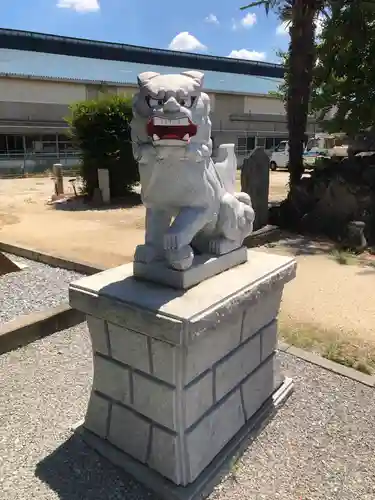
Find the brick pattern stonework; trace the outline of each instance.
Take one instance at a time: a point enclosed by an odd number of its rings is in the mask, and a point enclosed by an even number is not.
[[[250,307],[236,307],[216,325],[184,344],[173,345],[145,334],[91,316],[87,317],[94,353],[94,375],[93,388],[84,426],[139,461],[149,466],[178,485],[187,485],[195,479],[229,441],[253,415],[282,382],[277,368],[274,354],[277,341],[277,316],[281,298],[282,288],[271,290],[258,301],[253,302]],[[192,339],[187,322],[185,339]]]

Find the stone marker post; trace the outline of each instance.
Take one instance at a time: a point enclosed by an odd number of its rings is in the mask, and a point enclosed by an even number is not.
[[[246,250],[242,240],[252,232],[254,213],[249,195],[235,192],[236,159],[233,145],[221,145],[218,163],[211,160],[211,126],[209,118],[209,98],[201,89],[203,74],[190,70],[179,75],[164,75],[148,72],[139,76],[140,91],[133,104],[132,142],[139,165],[143,200],[146,206],[145,243],[137,247],[134,262],[80,280],[70,285],[70,305],[86,314],[92,342],[94,373],[92,391],[81,435],[98,452],[158,493],[162,498],[192,500],[206,492],[225,462],[231,460],[251,434],[291,393],[292,382],[281,375],[277,362],[277,318],[284,285],[294,277],[296,265],[293,258]],[[251,180],[258,175],[254,170]]]
[[[269,184],[269,158],[263,148],[256,148],[250,155],[249,157],[244,159],[241,175],[241,190],[250,195],[255,213],[254,230],[257,230],[267,225],[268,221]]]
[[[64,194],[63,177],[63,168],[61,164],[54,164],[53,167],[53,171],[55,186],[55,192],[56,196]]]
[[[111,198],[110,193],[110,184],[109,173],[108,169],[98,169],[98,183],[101,194],[102,202],[105,203],[110,203]]]

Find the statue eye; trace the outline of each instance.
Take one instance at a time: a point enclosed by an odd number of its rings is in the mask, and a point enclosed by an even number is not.
[[[197,98],[192,96],[189,96],[182,98],[178,101],[180,105],[186,108],[191,108],[193,105],[196,99]]]
[[[158,106],[162,106],[165,102],[165,100],[163,99],[156,99],[149,96],[147,96],[146,99],[146,101],[148,105],[150,108],[154,108]]]

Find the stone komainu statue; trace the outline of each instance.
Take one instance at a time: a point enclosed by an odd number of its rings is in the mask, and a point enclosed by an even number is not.
[[[211,157],[212,151],[210,109],[210,98],[202,90],[204,74],[196,71],[188,71],[180,74],[166,75],[150,72],[140,74],[138,78],[139,92],[135,95],[133,104],[132,137],[134,155],[139,163],[143,202],[146,208],[146,227],[145,244],[137,247],[135,257],[138,262],[150,263],[156,260],[166,260],[169,266],[178,270],[188,269],[192,264],[195,250],[218,256],[239,248],[245,237],[252,232],[254,216],[250,198],[246,193],[234,193],[237,163],[233,144],[219,146],[217,160],[214,164]]]

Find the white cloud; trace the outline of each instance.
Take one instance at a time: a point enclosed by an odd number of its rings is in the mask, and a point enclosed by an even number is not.
[[[238,50],[232,50],[228,57],[242,59],[257,61],[262,61],[266,59],[266,53],[264,52],[251,51],[246,49],[240,49]]]
[[[216,15],[211,13],[205,18],[205,22],[218,25],[220,24],[218,19]]]
[[[235,31],[240,28],[250,29],[253,25],[255,25],[257,21],[257,17],[255,13],[248,13],[239,21],[238,21],[233,18],[232,19],[232,30]]]
[[[57,5],[58,8],[65,8],[74,10],[77,12],[94,12],[100,10],[99,0],[58,0]]]
[[[204,45],[195,37],[188,32],[181,32],[175,36],[170,43],[168,47],[169,49],[177,51],[201,51],[206,50],[207,47]]]
[[[257,17],[255,13],[248,13],[245,17],[241,19],[241,24],[244,28],[248,28],[254,25],[257,21]]]
[[[279,35],[283,36],[285,35],[289,35],[290,22],[283,22],[278,26],[276,30],[276,34]]]

